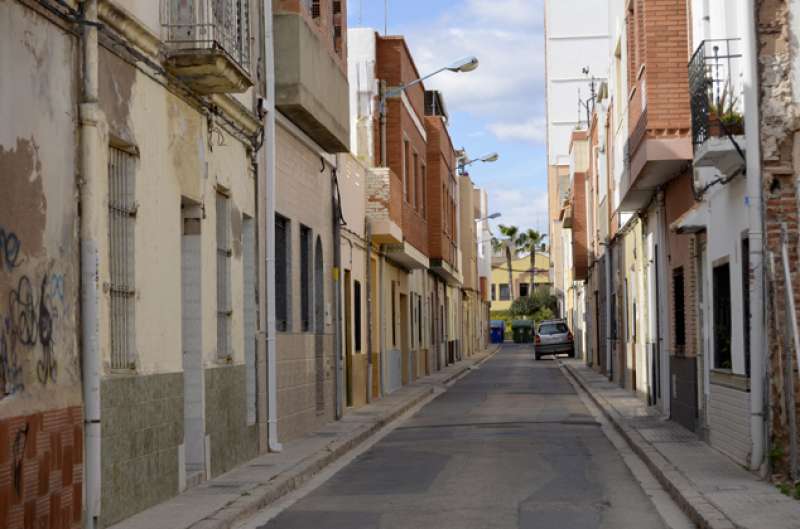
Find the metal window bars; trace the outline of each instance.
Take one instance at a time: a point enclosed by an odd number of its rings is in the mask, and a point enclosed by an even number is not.
[[[111,369],[133,369],[135,360],[135,219],[137,207],[135,200],[135,160],[134,156],[122,150],[112,147],[109,151],[108,171],[109,179],[108,221],[109,225],[109,275]]]
[[[230,198],[217,191],[216,200],[216,225],[217,247],[217,358],[222,359],[228,359],[231,355],[231,330],[232,310],[231,287],[231,258],[232,254],[231,241],[231,225]]]
[[[174,50],[221,50],[246,71],[250,72],[250,63],[249,0],[161,0],[161,22],[166,31],[165,42]]]
[[[691,105],[692,135],[694,145],[701,144],[711,137],[739,133],[742,127],[742,70],[740,45],[741,38],[703,40],[688,64]]]

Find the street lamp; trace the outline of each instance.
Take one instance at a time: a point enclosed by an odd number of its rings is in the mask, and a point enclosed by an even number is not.
[[[479,222],[487,220],[493,220],[501,217],[502,215],[501,213],[497,212],[492,214],[491,214],[486,217],[477,219],[475,219],[475,222]]]
[[[386,132],[386,103],[387,99],[400,95],[408,88],[416,85],[442,72],[447,71],[458,73],[465,73],[473,71],[478,67],[479,63],[478,59],[472,55],[458,60],[425,76],[405,84],[386,90],[382,90],[379,107],[381,127],[381,162],[384,167],[388,166],[386,160],[387,155]]]
[[[465,172],[466,167],[473,164],[478,162],[485,163],[491,163],[496,162],[499,158],[499,154],[495,152],[475,159],[469,159],[464,151],[460,151],[463,153],[459,158],[458,165],[458,169],[459,175],[463,176]]]

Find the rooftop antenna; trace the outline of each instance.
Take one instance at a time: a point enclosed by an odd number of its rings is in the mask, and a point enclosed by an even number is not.
[[[587,128],[591,127],[591,113],[593,112],[597,98],[596,89],[596,78],[591,74],[590,81],[590,96],[585,102],[581,98],[581,92],[579,87],[578,92],[579,120],[579,127],[581,121],[580,116],[580,112],[585,109]],[[589,78],[590,68],[587,66],[582,68],[582,73]]]
[[[363,0],[359,0],[359,26],[363,28]]]
[[[388,36],[388,27],[389,7],[389,0],[385,0],[385,19],[384,36]]]

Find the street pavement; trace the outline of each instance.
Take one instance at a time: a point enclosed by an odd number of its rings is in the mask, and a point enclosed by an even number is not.
[[[306,496],[264,524],[258,529],[505,529],[664,528],[661,518],[617,451],[553,360],[533,361],[530,346],[505,344],[497,355],[472,372]]]

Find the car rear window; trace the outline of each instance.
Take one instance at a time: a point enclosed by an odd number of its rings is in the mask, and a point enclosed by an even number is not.
[[[563,323],[549,323],[547,324],[542,324],[539,328],[539,334],[542,335],[563,334],[568,332],[568,327]]]

